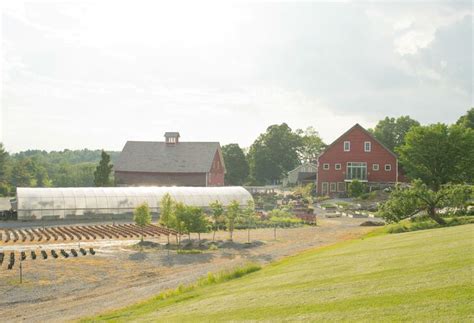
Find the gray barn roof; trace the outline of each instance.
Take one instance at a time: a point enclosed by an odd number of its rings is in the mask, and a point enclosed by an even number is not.
[[[211,168],[216,151],[220,150],[220,144],[217,142],[180,142],[175,145],[170,145],[162,142],[128,141],[125,145],[114,167],[115,171],[144,172],[184,173],[199,173],[208,172]]]

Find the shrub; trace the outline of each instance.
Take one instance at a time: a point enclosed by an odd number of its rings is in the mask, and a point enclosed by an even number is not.
[[[365,184],[357,180],[353,180],[348,186],[348,193],[349,197],[359,197],[366,192],[366,188]]]

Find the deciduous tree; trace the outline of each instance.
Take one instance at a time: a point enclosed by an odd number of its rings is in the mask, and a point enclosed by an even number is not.
[[[249,167],[248,162],[244,153],[238,144],[229,144],[222,147],[222,151],[225,164],[226,167],[225,182],[228,185],[242,185],[248,177],[249,173]]]
[[[469,128],[474,130],[474,107],[469,110],[468,110],[466,114],[462,116],[457,120],[456,124],[464,127]]]
[[[233,239],[233,233],[235,225],[235,223],[239,218],[241,215],[240,205],[238,201],[234,200],[227,206],[227,207],[225,215],[226,218],[227,228],[229,232],[231,242]]]
[[[412,119],[408,116],[402,116],[396,119],[394,118],[387,117],[384,119],[379,121],[375,128],[370,130],[377,139],[386,147],[392,151],[395,151],[396,148],[404,144],[405,136],[406,134],[412,127],[420,125],[418,121]]]
[[[390,194],[390,198],[380,206],[378,214],[389,222],[397,222],[410,217],[421,211],[425,211],[430,218],[439,224],[443,225],[446,224],[445,220],[437,214],[437,209],[445,207],[464,207],[465,203],[472,197],[473,191],[471,186],[459,184],[447,185],[442,186],[439,190],[435,191],[431,189],[420,180],[415,180],[409,188],[404,188],[398,187]]]
[[[135,208],[134,213],[134,220],[135,224],[142,228],[142,235],[141,239],[143,242],[143,228],[150,224],[151,222],[151,213],[148,204],[145,202]]]
[[[459,183],[472,182],[474,174],[474,130],[464,127],[456,125],[448,126],[440,123],[434,125],[413,127],[407,134],[405,138],[405,144],[397,149],[403,166],[406,171],[408,176],[413,179],[420,179],[432,189],[436,191],[444,184],[449,183]]]
[[[215,234],[219,227],[224,221],[225,220],[223,216],[224,214],[224,208],[222,204],[217,200],[216,201],[211,203],[210,206],[211,216],[212,220],[213,236],[213,242],[215,239]]]

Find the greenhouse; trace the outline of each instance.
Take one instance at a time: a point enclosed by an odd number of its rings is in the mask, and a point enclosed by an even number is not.
[[[102,187],[93,187],[89,188],[17,188],[17,194],[16,209],[19,220],[62,219],[131,219],[134,208],[144,202],[148,203],[153,217],[158,217],[160,202],[164,195],[168,193],[174,200],[191,206],[206,207],[216,200],[226,206],[235,200],[244,206],[252,198],[251,194],[242,187]]]

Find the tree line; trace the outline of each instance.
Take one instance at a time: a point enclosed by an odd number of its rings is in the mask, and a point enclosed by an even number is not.
[[[13,154],[9,154],[0,142],[0,196],[15,195],[15,187],[86,187],[95,186],[95,182],[100,183],[101,179],[103,184],[97,186],[108,186],[113,184],[113,180],[111,172],[111,163],[118,158],[119,152],[104,152],[100,150],[91,150],[87,149],[79,150],[74,150],[54,151],[48,152],[40,150],[29,150]],[[98,174],[97,167],[99,162],[108,158],[108,169],[110,169],[107,181],[104,180],[103,172],[107,167],[102,167]],[[103,177],[97,182],[96,177]]]

